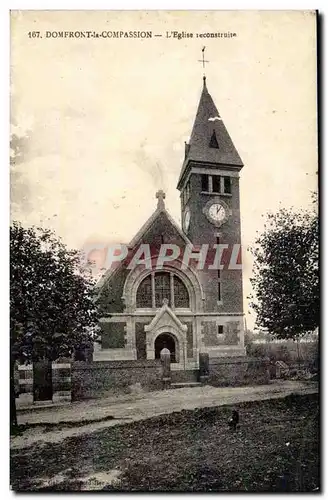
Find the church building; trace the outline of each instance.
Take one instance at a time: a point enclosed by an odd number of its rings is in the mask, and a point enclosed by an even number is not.
[[[176,259],[164,261],[162,266],[138,264],[131,268],[123,261],[105,273],[98,285],[99,297],[103,316],[100,323],[101,337],[94,347],[93,361],[130,360],[150,360],[159,358],[161,350],[165,347],[171,352],[171,370],[197,369],[199,365],[199,353],[208,353],[210,358],[237,357],[245,356],[242,274],[240,259],[241,230],[240,223],[240,200],[239,179],[243,163],[229,135],[210,94],[204,77],[201,95],[189,143],[185,145],[185,155],[177,185],[180,194],[182,229],[172,218],[165,205],[165,193],[159,190],[154,201],[154,211],[127,247],[131,252],[143,245],[149,245],[152,250],[151,265],[157,260],[159,247],[175,245],[182,251]],[[220,246],[227,254],[222,266],[199,265],[199,259],[191,259],[192,263],[186,266],[181,265],[186,247],[201,252],[205,244],[212,252]],[[228,265],[232,258],[238,263],[234,266]]]

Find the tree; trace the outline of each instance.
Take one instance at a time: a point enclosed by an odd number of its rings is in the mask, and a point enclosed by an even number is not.
[[[263,233],[257,237],[255,244],[251,251],[255,259],[251,282],[253,287],[252,305],[257,315],[257,324],[263,327],[280,339],[290,338],[296,340],[302,335],[317,328],[319,324],[319,269],[318,265],[319,257],[319,231],[317,214],[315,210],[297,212],[292,210],[281,209],[275,214],[268,214]]]
[[[16,420],[14,385],[14,362],[26,363],[46,359],[52,361],[62,356],[71,356],[75,348],[88,343],[95,337],[98,323],[97,303],[94,299],[94,282],[91,276],[84,268],[78,251],[69,249],[49,230],[33,227],[24,229],[19,222],[14,222],[10,229],[10,315],[11,387],[11,406],[12,412],[11,421],[15,426]]]

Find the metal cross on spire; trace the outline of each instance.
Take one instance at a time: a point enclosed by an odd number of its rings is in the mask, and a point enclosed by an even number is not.
[[[198,60],[198,62],[202,62],[202,63],[204,70],[204,78],[205,76],[205,67],[206,63],[210,63],[209,62],[208,60],[205,60],[205,56],[204,54],[206,46],[205,48],[205,45],[202,49],[202,60]]]

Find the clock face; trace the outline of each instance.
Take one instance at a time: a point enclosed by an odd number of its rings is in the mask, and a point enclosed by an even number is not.
[[[226,216],[226,211],[222,204],[218,203],[212,203],[208,210],[208,213],[210,217],[213,221],[217,223],[221,223],[225,220]]]
[[[189,226],[190,222],[190,219],[191,215],[189,210],[186,210],[185,214],[184,215],[184,227],[185,231],[188,231]]]

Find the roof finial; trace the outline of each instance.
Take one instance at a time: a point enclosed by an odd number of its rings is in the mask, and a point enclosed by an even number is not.
[[[156,192],[156,197],[158,200],[157,209],[165,209],[165,205],[164,200],[166,196],[164,191],[162,190],[160,190]]]
[[[210,63],[209,62],[208,60],[205,60],[204,56],[205,48],[206,48],[205,45],[202,49],[202,59],[197,61],[200,62],[201,62],[203,66],[204,70],[203,78],[204,84],[204,86],[206,86],[206,82],[205,67],[206,63]]]

